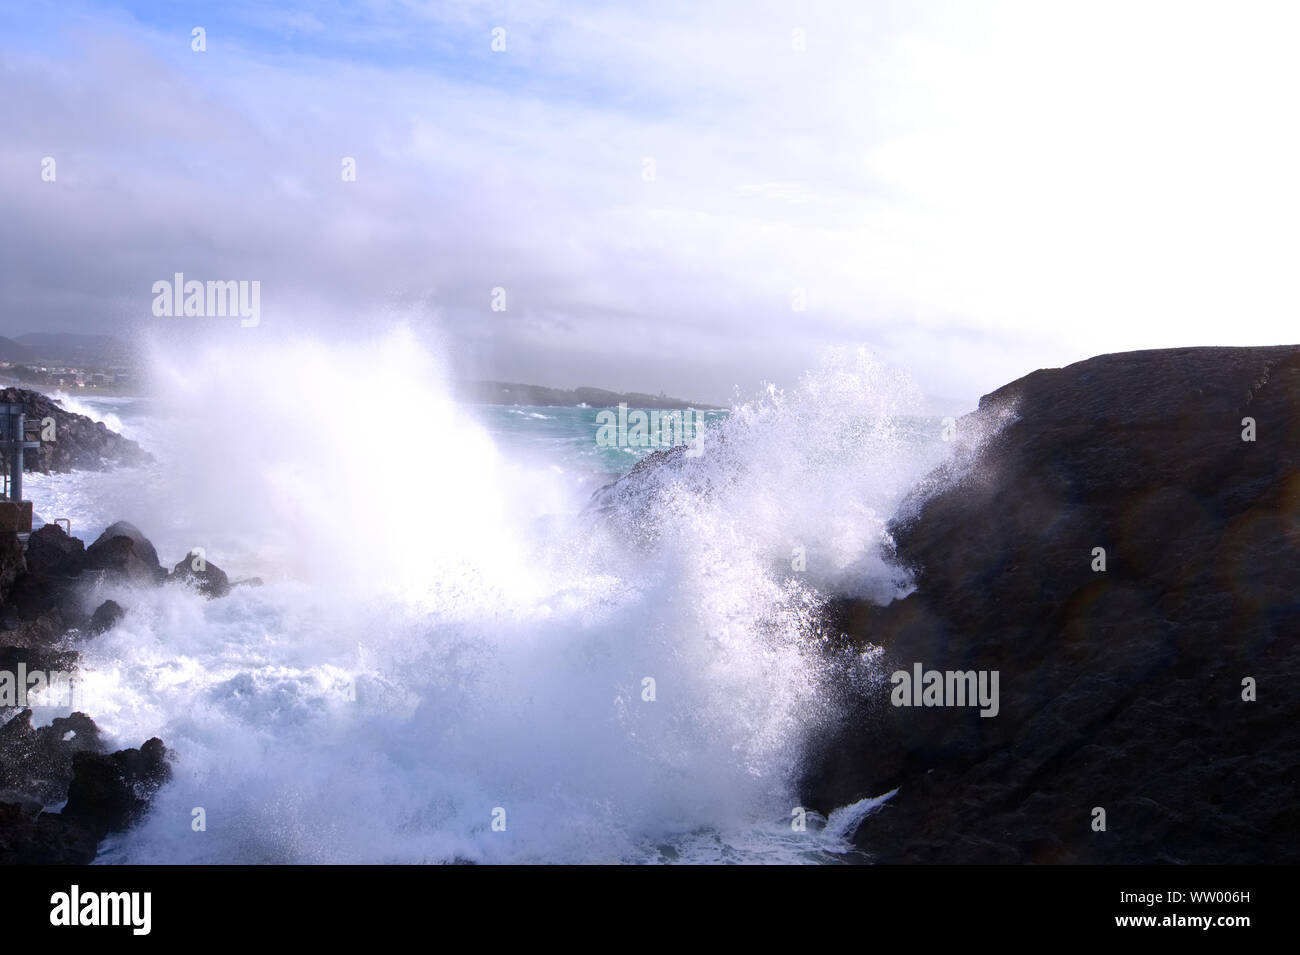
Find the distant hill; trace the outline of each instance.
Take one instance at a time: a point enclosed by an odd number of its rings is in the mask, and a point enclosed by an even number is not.
[[[129,357],[129,348],[120,340],[111,336],[89,334],[37,332],[17,336],[12,342],[26,351],[21,358],[5,358],[0,344],[0,360],[40,360],[90,363],[119,361]],[[11,340],[0,338],[0,343]]]
[[[597,388],[581,387],[574,389],[559,389],[527,384],[492,381],[463,381],[458,383],[457,392],[463,400],[485,404],[509,404],[574,407],[582,405],[593,407],[616,407],[621,404],[636,408],[723,410],[717,406],[659,395],[639,393],[619,393]]]
[[[32,351],[24,345],[10,338],[0,337],[0,361],[13,362],[23,362],[31,360],[34,356]]]

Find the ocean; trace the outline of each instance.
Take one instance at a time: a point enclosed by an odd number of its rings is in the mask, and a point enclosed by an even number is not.
[[[457,405],[440,356],[409,334],[396,332],[363,345],[264,341],[153,355],[155,392],[147,398],[65,396],[65,405],[137,440],[158,459],[150,468],[27,477],[38,520],[67,519],[87,545],[112,521],[127,519],[146,533],[169,568],[197,547],[233,578],[262,578],[212,602],[181,588],[101,590],[129,611],[115,630],[84,642],[75,708],[92,715],[115,748],[161,736],[174,757],[173,776],[141,823],[103,844],[101,863],[814,863],[862,861],[849,837],[883,792],[822,818],[799,807],[797,786],[803,749],[835,715],[830,669],[872,666],[870,658],[830,660],[811,637],[823,600],[841,592],[885,601],[909,592],[908,575],[890,562],[887,524],[905,498],[949,453],[937,419],[911,414],[919,399],[905,378],[861,352],[839,352],[788,389],[765,388],[706,418],[705,490],[686,484],[662,488],[661,506],[635,519],[656,524],[654,546],[632,543],[625,519],[588,510],[593,492],[629,470],[648,449],[598,446],[596,409]]]

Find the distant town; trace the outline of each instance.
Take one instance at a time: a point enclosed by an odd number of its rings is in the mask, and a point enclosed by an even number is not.
[[[62,333],[33,333],[12,338],[0,337],[0,377],[10,382],[37,389],[90,390],[107,394],[133,394],[139,384],[139,376],[128,346],[109,336]]]

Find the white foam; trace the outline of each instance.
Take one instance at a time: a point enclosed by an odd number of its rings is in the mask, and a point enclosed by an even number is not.
[[[119,628],[86,644],[79,704],[122,746],[160,735],[176,755],[175,774],[144,823],[107,844],[102,860],[139,862],[723,861],[814,861],[844,846],[843,832],[794,833],[789,823],[800,742],[829,712],[822,686],[829,664],[809,638],[821,590],[832,586],[886,594],[906,582],[880,557],[884,522],[900,495],[936,452],[902,441],[881,418],[901,401],[901,384],[861,354],[840,356],[787,395],[772,391],[731,416],[726,445],[705,452],[716,493],[704,496],[676,487],[658,516],[661,545],[648,551],[629,546],[617,524],[584,518],[576,482],[552,463],[507,459],[477,423],[450,400],[434,358],[412,334],[399,332],[360,346],[252,338],[197,354],[155,356],[166,416],[141,425],[160,464],[147,472],[46,479],[42,512],[64,510],[97,527],[121,515],[136,520],[170,565],[196,545],[234,577],[259,573],[268,583],[210,603],[185,590],[104,591],[130,609]],[[791,573],[790,548],[807,547],[808,571]],[[190,829],[195,806],[206,810],[207,832]],[[496,807],[506,809],[506,831],[490,828]],[[655,679],[655,702],[642,700],[644,677]]]

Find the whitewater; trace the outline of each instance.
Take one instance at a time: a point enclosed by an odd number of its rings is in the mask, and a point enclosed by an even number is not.
[[[643,450],[595,447],[594,409],[469,407],[452,400],[451,369],[421,337],[400,328],[363,342],[334,343],[262,336],[151,354],[153,392],[146,398],[64,397],[64,404],[138,440],[158,461],[145,469],[28,476],[27,491],[42,519],[67,518],[87,544],[115,519],[138,525],[169,567],[197,547],[233,578],[262,578],[213,602],[183,588],[136,589],[107,584],[95,599],[116,599],[129,613],[113,631],[75,645],[82,655],[76,708],[92,715],[115,748],[162,737],[173,757],[173,776],[140,824],[103,844],[100,863],[606,863],[827,862],[854,858],[848,838],[875,798],[793,828],[803,746],[835,715],[830,671],[872,663],[829,656],[815,638],[822,602],[833,593],[892,600],[912,585],[891,559],[887,523],[905,497],[949,453],[937,430],[908,414],[918,397],[906,378],[859,350],[837,352],[785,391],[770,386],[709,417],[706,494],[688,483],[660,488],[653,547],[632,543],[622,520],[588,510],[593,491],[634,465]],[[207,829],[191,826],[200,807]]]

